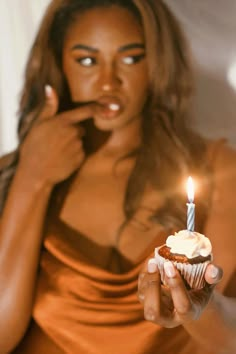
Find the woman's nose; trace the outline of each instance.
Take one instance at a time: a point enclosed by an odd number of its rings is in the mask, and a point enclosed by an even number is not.
[[[102,70],[99,77],[99,85],[101,90],[105,92],[109,92],[116,91],[121,86],[122,82],[122,80],[115,66],[110,66],[112,67],[107,67]]]

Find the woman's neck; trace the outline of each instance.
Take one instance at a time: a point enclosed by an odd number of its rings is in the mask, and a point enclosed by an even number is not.
[[[86,131],[85,142],[85,148],[89,154],[96,154],[103,155],[109,157],[119,158],[128,154],[137,149],[140,145],[141,141],[141,137],[140,120],[136,120],[130,123],[126,126],[121,128],[114,131],[104,132],[97,129],[94,125],[92,120],[88,120],[90,121],[86,121],[85,127]]]

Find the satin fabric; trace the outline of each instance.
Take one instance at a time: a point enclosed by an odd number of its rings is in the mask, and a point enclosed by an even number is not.
[[[37,295],[33,315],[34,319],[50,339],[66,353],[90,354],[105,353],[118,354],[122,353],[133,354],[154,353],[159,346],[163,354],[170,352],[175,348],[183,347],[189,337],[181,328],[166,330],[144,320],[142,307],[137,298],[137,281],[139,273],[143,265],[143,260],[153,254],[154,244],[146,251],[142,261],[138,262],[130,271],[122,274],[115,274],[92,265],[80,252],[76,244],[78,233],[60,220],[58,214],[65,195],[65,189],[53,202],[49,219],[54,221],[48,224],[41,261],[41,266],[37,291]],[[173,339],[171,343],[167,340],[171,335]]]
[[[155,245],[151,244],[137,263],[127,272],[120,274],[116,274],[94,266],[80,251],[78,244],[78,232],[67,225],[59,218],[60,209],[69,186],[71,182],[66,182],[56,191],[51,201],[48,216],[48,221],[45,228],[45,237],[41,260],[33,317],[34,323],[26,336],[25,340],[16,353],[33,354],[58,354],[62,353],[79,354],[188,354],[197,354],[198,349],[182,326],[172,329],[166,329],[144,320],[142,306],[137,299],[137,286],[138,276],[145,260],[153,255]],[[209,158],[211,158],[222,142],[209,150]],[[55,350],[49,348],[54,344]],[[204,354],[208,353],[204,349]]]

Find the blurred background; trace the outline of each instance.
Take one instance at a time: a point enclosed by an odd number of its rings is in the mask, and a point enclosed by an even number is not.
[[[194,66],[196,85],[196,92],[194,98],[194,114],[190,121],[193,127],[207,137],[214,138],[226,137],[231,145],[236,146],[236,0],[165,0],[181,22],[191,46],[195,59]],[[17,122],[17,114],[19,95],[22,86],[25,63],[42,14],[50,0],[0,0],[0,156],[14,149],[17,144],[16,130]]]

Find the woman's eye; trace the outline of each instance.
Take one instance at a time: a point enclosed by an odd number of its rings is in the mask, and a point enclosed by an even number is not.
[[[96,62],[96,60],[94,58],[90,57],[80,57],[82,58],[77,58],[76,61],[81,65],[87,67],[89,67],[95,64]]]
[[[124,57],[122,59],[123,63],[129,65],[130,65],[140,62],[145,56],[145,54],[138,54],[140,55],[135,55]]]

